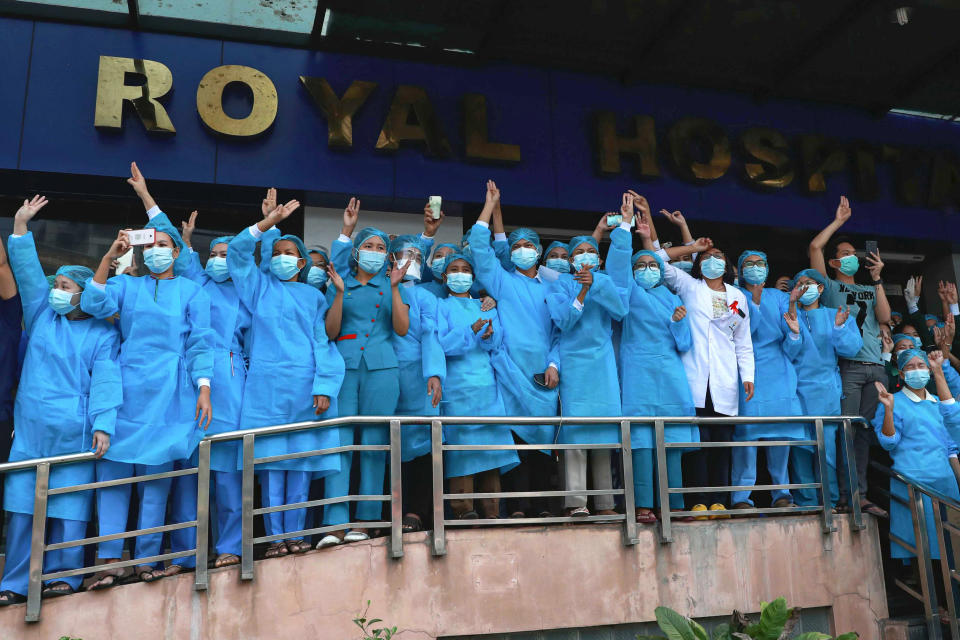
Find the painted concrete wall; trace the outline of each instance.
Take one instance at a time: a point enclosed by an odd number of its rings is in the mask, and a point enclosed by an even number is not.
[[[637,546],[623,547],[619,526],[597,525],[459,530],[448,532],[448,556],[431,557],[426,533],[407,535],[402,560],[390,560],[384,538],[256,564],[256,581],[241,584],[236,569],[213,571],[209,592],[194,592],[191,575],[58,599],[44,603],[41,623],[23,624],[23,605],[0,610],[0,628],[3,639],[47,640],[65,635],[86,640],[106,640],[111,638],[221,640],[348,640],[359,636],[350,620],[371,600],[370,614],[404,630],[403,640],[634,624],[652,620],[655,606],[662,604],[699,619],[729,615],[732,610],[756,611],[760,601],[784,595],[791,606],[830,608],[831,634],[856,630],[864,640],[879,640],[878,621],[887,615],[876,526],[871,518],[867,530],[854,533],[844,520],[830,537],[820,533],[819,520],[810,516],[678,524],[674,543],[662,546],[651,529],[643,529]]]

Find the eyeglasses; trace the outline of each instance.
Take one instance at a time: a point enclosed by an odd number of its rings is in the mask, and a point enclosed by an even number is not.
[[[762,260],[748,260],[743,262],[743,267],[766,267],[767,265],[766,261]]]
[[[655,263],[638,262],[634,267],[634,270],[638,270],[641,271],[645,270],[649,268],[659,270],[659,265]]]

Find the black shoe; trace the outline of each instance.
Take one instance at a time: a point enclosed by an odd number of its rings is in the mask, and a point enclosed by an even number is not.
[[[9,590],[0,591],[0,607],[24,603],[27,601],[27,597],[21,594]]]

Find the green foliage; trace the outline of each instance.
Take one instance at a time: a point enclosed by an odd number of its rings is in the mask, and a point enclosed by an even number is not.
[[[365,609],[358,617],[353,619],[354,624],[359,628],[363,634],[361,640],[391,640],[397,633],[397,627],[387,628],[388,627],[376,628],[373,626],[383,621],[377,618],[371,619],[367,619],[368,611],[371,603],[368,599]]]
[[[718,625],[710,637],[700,624],[666,607],[656,607],[655,612],[657,623],[666,636],[637,636],[637,640],[786,640],[791,637],[794,628],[799,620],[799,608],[788,609],[785,599],[781,597],[769,603],[761,602],[759,621],[754,622],[738,611],[734,611],[729,622]],[[815,631],[797,635],[793,640],[832,640],[830,636]],[[835,640],[858,640],[859,636],[855,631],[839,635]]]

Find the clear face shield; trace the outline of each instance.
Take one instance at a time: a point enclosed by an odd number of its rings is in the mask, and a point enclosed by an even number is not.
[[[402,269],[409,264],[404,280],[417,282],[421,280],[423,259],[420,249],[411,243],[403,246],[399,252],[394,253],[398,268]]]

